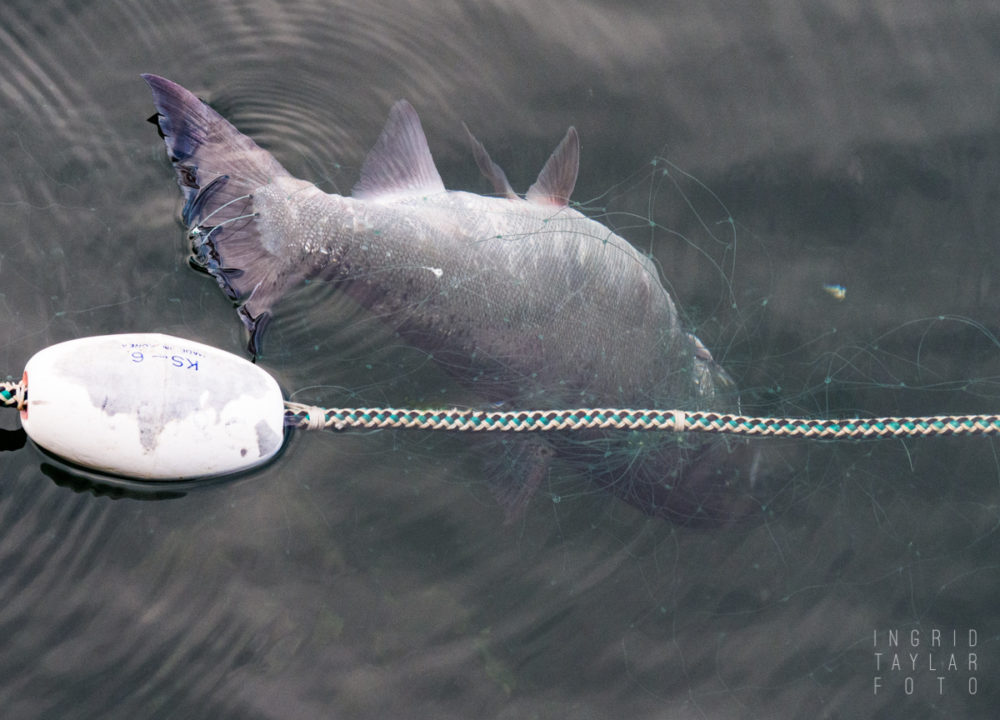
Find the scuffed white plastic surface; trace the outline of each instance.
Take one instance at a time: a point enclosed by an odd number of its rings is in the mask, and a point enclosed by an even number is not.
[[[280,388],[271,376],[245,359],[207,345],[162,334],[124,334],[83,338],[54,345],[35,354],[26,365],[28,396],[26,413],[22,413],[22,424],[30,439],[50,452],[72,462],[107,473],[150,480],[174,480],[235,473],[266,462],[280,450],[283,441],[284,405]]]

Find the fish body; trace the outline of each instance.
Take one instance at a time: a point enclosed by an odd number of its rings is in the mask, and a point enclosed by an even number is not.
[[[593,407],[728,408],[735,400],[733,382],[700,341],[682,328],[675,306],[651,260],[611,230],[568,205],[578,169],[579,140],[571,127],[524,198],[518,197],[481,144],[468,134],[476,161],[497,192],[495,197],[445,189],[433,162],[416,112],[403,100],[395,105],[350,197],[325,193],[308,181],[294,178],[271,156],[184,88],[161,77],[144,75],[154,94],[157,124],[186,200],[182,215],[192,243],[193,261],[211,274],[236,305],[250,334],[249,351],[256,355],[275,302],[307,278],[329,281],[491,403],[514,409]],[[512,472],[495,489],[510,518],[517,516],[547,473],[551,458],[559,456],[586,470],[600,484],[650,514],[697,522],[730,512],[733,503],[734,445],[667,434],[637,440],[633,434],[595,432],[578,436],[538,435],[510,443],[505,464]],[[746,459],[739,444],[735,456]]]
[[[293,195],[277,183],[255,192],[254,209],[260,213],[261,235],[267,247],[287,264],[286,278],[301,272],[335,282],[376,315],[385,319],[411,344],[426,351],[466,382],[479,382],[489,401],[510,403],[513,395],[537,408],[566,407],[567,401],[582,406],[648,406],[658,395],[713,403],[722,370],[698,352],[697,342],[681,330],[675,306],[659,282],[654,266],[623,239],[575,210],[454,191],[382,202],[329,195],[310,187],[291,203]]]

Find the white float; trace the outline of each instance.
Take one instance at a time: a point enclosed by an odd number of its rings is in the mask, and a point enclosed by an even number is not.
[[[42,448],[71,462],[106,473],[150,480],[176,480],[240,472],[269,461],[281,448],[284,435],[284,403],[280,388],[267,372],[239,356],[199,343],[162,334],[137,333],[82,338],[51,346],[35,354],[26,364],[27,404],[20,420],[28,436]]]

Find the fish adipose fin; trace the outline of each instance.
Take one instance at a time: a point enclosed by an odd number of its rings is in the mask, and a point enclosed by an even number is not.
[[[352,189],[352,196],[359,199],[375,200],[393,197],[426,195],[445,192],[445,187],[435,166],[419,119],[413,107],[406,100],[399,100],[392,107],[383,131],[362,165],[360,181]]]
[[[464,122],[463,127],[472,148],[474,157],[481,172],[491,183],[497,195],[510,199],[518,199],[517,195],[512,188],[503,170],[493,161],[483,145],[471,132]]]
[[[185,200],[182,217],[192,243],[192,265],[211,274],[230,299],[239,306],[239,315],[250,332],[250,353],[256,356],[259,351],[259,339],[270,316],[270,308],[287,286],[287,279],[279,275],[280,262],[261,244],[258,216],[254,209],[253,194],[258,189],[290,175],[273,157],[186,89],[168,79],[145,73],[142,77],[151,88],[157,112],[150,118],[163,138]]]
[[[562,140],[545,164],[536,181],[529,189],[525,197],[528,201],[540,204],[549,204],[557,206],[567,206],[575,185],[579,167],[580,146],[577,131],[571,126]]]

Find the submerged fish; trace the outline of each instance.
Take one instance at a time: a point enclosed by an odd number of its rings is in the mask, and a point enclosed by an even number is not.
[[[578,171],[579,139],[572,126],[522,200],[512,189],[504,173],[466,128],[477,165],[494,186],[496,197],[446,190],[432,160],[418,116],[409,103],[400,99],[394,106],[350,196],[325,193],[310,182],[292,177],[274,158],[186,89],[156,75],[143,75],[153,93],[158,127],[185,199],[182,217],[192,244],[192,261],[211,274],[234,303],[249,334],[249,352],[256,355],[275,303],[292,288],[311,278],[329,280],[455,377],[479,391],[485,401],[513,409],[550,409],[574,407],[636,407],[728,409],[736,402],[734,384],[697,337],[685,331],[654,264],[615,232],[568,206]],[[756,456],[745,443],[689,435],[605,432],[506,436],[503,462],[508,471],[493,483],[509,519],[516,518],[558,457],[587,472],[597,483],[647,513],[690,523],[716,522],[756,508],[750,489]]]

